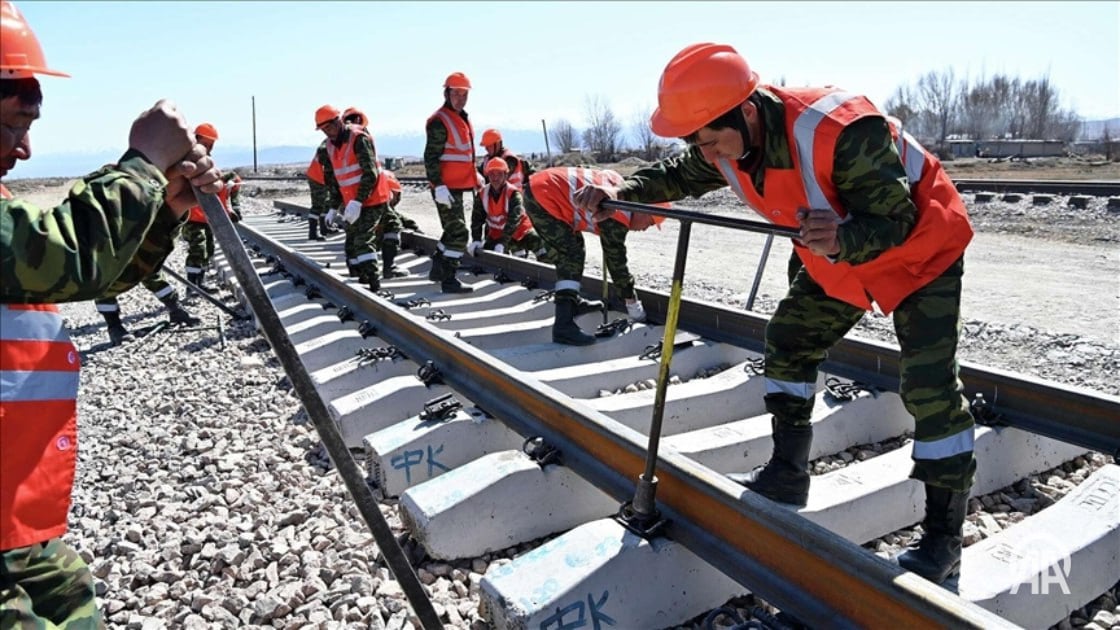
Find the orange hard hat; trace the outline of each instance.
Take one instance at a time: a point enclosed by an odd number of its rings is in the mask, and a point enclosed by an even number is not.
[[[446,79],[443,86],[445,88],[452,88],[471,89],[471,85],[470,81],[464,73],[460,72],[452,72]]]
[[[658,88],[658,106],[650,120],[652,130],[661,137],[682,137],[690,135],[746,100],[759,84],[758,74],[752,70],[745,59],[731,46],[711,43],[701,43],[688,46],[671,59],[663,71]]]
[[[510,172],[508,165],[504,159],[500,157],[491,158],[485,165],[484,170],[487,174],[494,171],[500,171],[506,173]]]
[[[480,147],[481,146],[485,147],[494,144],[502,142],[502,137],[499,131],[491,128],[484,131],[481,137]]]
[[[318,129],[327,123],[340,117],[340,113],[338,109],[330,105],[324,105],[316,110],[315,117],[316,129]]]
[[[368,117],[360,110],[354,107],[347,107],[342,113],[342,117],[344,121],[354,115],[358,116],[360,120],[359,123],[362,127],[367,127],[369,122]]]
[[[219,137],[217,130],[211,123],[202,123],[195,128],[194,135],[199,137],[206,138],[213,141],[217,141]]]
[[[68,77],[71,75],[48,68],[42,49],[37,38],[24,18],[12,2],[5,0],[0,2],[0,79],[21,79],[32,78],[36,74]]]

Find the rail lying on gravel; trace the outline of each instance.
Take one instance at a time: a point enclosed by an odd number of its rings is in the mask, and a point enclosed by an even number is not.
[[[775,605],[816,626],[950,626],[994,627],[1007,622],[870,554],[828,530],[751,493],[690,458],[671,451],[662,454],[658,461],[659,506],[670,521],[664,533]],[[524,436],[540,436],[563,453],[564,464],[620,502],[629,499],[643,463],[646,440],[639,433],[511,367],[446,331],[326,271],[307,255],[295,253],[251,226],[257,222],[245,221],[238,229],[263,254],[273,256],[289,274],[314,287],[325,300],[349,307],[358,321],[371,321],[377,335],[420,365],[430,361],[446,384]],[[970,393],[981,393],[986,404],[977,408],[989,419],[1110,453],[1120,452],[1120,429],[1113,420],[1120,415],[1120,400],[966,364],[961,372]],[[680,327],[707,338],[759,350],[765,320],[757,315],[685,300],[680,315]],[[832,351],[824,369],[885,390],[897,387],[897,349],[881,344],[846,339]],[[513,277],[547,285],[555,279],[551,268],[509,257],[482,254],[481,261]],[[653,319],[665,316],[666,294],[640,291]],[[433,248],[433,240],[406,234],[406,246]],[[584,277],[583,286],[595,295],[601,290],[600,280]]]

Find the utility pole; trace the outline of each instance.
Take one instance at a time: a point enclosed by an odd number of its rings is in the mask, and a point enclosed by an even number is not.
[[[553,166],[549,144],[549,139],[546,124],[544,119],[541,119],[542,129],[544,137],[545,145],[546,145],[547,163],[549,167]]]
[[[255,96],[251,96],[252,110],[252,124],[253,146],[253,172],[257,173],[258,169],[257,154],[256,122],[255,107]]]

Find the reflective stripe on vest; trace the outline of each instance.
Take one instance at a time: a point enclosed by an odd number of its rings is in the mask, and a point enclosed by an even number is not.
[[[55,305],[0,305],[0,442],[5,446],[0,462],[0,551],[32,545],[65,533],[75,468],[77,444],[76,409],[80,362],[77,350],[71,341]]]
[[[440,157],[440,161],[459,162],[474,162],[473,146],[470,140],[462,135],[461,130],[457,124],[445,110],[441,109],[435,113],[440,118],[448,132],[448,139],[445,145],[444,150]]]
[[[592,219],[593,213],[578,209],[574,202],[574,192],[587,185],[600,185],[619,186],[624,179],[616,171],[592,169],[578,167],[551,167],[530,175],[529,192],[538,205],[556,219],[572,226],[573,231],[586,231],[598,234],[598,226]],[[613,219],[629,227],[630,212],[617,211],[612,215]]]
[[[508,162],[511,157],[516,166],[512,169],[507,178],[507,182],[517,190],[519,191],[523,190],[524,176],[524,164],[522,160],[516,156],[513,152],[508,149],[503,149],[502,157]]]
[[[496,199],[491,196],[492,186],[488,183],[482,191],[481,196],[483,207],[486,213],[486,223],[492,239],[500,238],[507,222],[508,216],[508,203],[514,190],[511,186],[505,185]]]

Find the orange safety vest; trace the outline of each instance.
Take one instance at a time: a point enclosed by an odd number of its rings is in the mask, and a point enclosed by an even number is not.
[[[499,240],[503,237],[508,217],[509,202],[516,189],[507,182],[496,200],[490,194],[492,184],[488,184],[482,189],[481,196],[483,207],[486,212],[487,236],[490,240]],[[526,213],[522,213],[521,218],[512,236],[512,241],[520,241],[532,228],[531,221]]]
[[[238,189],[241,184],[240,176],[236,176],[231,182],[227,182],[225,186],[219,191],[218,195],[227,214],[231,214],[230,196],[233,189]],[[205,224],[209,223],[205,214],[200,205],[195,205],[189,210],[188,222]]]
[[[869,311],[873,300],[885,314],[893,311],[907,296],[937,278],[962,255],[973,234],[963,201],[938,160],[890,120],[891,131],[909,179],[912,199],[918,211],[918,220],[904,242],[863,263],[833,262],[794,242],[795,249],[809,274],[829,296]],[[846,126],[863,117],[882,115],[866,98],[830,88],[778,88],[767,86],[785,105],[786,127],[794,168],[766,170],[762,196],[755,189],[750,175],[739,170],[733,162],[722,158],[715,163],[742,202],[775,224],[798,228],[797,210],[801,208],[832,209],[843,223],[850,215],[841,205],[831,174],[838,136]]]
[[[306,175],[309,180],[320,185],[325,185],[325,175],[321,164],[318,159],[317,154],[312,160],[306,171]]]
[[[389,188],[391,192],[404,192],[398,179],[392,171],[386,170],[382,170],[382,176],[387,178]]]
[[[447,140],[440,158],[440,176],[444,185],[451,189],[464,190],[476,188],[478,176],[474,166],[476,160],[473,136],[473,129],[470,123],[451,108],[443,106],[427,119],[428,124],[438,118],[447,130]]]
[[[341,147],[337,147],[328,141],[328,151],[335,178],[338,184],[343,204],[356,199],[359,186],[362,175],[362,170],[353,148],[359,135],[363,135],[369,138],[373,143],[373,136],[358,126],[353,124],[347,126],[352,136]],[[388,178],[379,176],[376,184],[365,200],[360,200],[362,207],[376,206],[388,203],[391,198],[390,184]],[[375,153],[375,162],[380,170],[381,164]]]
[[[0,304],[0,442],[3,446],[3,455],[0,459],[0,551],[29,546],[62,535],[66,530],[77,456],[77,398],[80,362],[77,350],[71,342],[58,308],[51,304]]]
[[[529,193],[536,202],[552,216],[572,226],[573,231],[583,231],[599,234],[598,225],[592,220],[593,212],[576,209],[573,199],[574,192],[588,185],[608,186],[617,187],[622,183],[623,177],[615,171],[604,169],[595,169],[580,167],[552,167],[536,172],[529,177]],[[630,228],[631,213],[627,211],[615,211],[612,218]],[[659,224],[664,221],[664,217],[653,217],[654,224]]]

